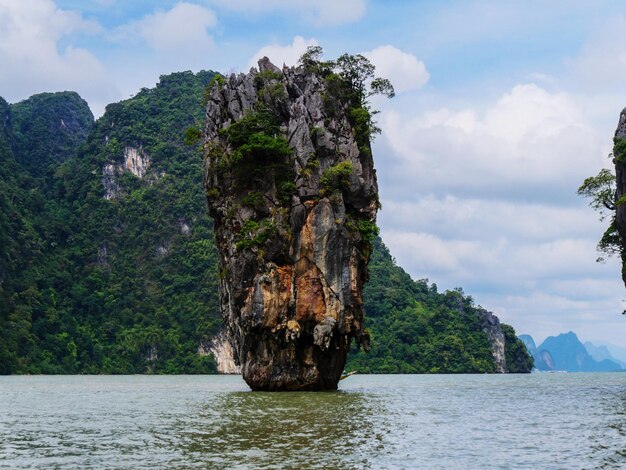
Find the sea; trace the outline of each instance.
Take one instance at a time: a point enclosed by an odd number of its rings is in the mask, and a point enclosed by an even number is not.
[[[540,373],[520,375],[354,375],[340,382],[337,392],[251,392],[239,376],[0,376],[0,468],[85,469],[391,469],[567,469],[626,468],[626,373]]]

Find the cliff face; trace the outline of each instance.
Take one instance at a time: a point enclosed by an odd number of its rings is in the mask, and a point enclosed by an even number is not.
[[[626,138],[626,108],[621,112],[618,125],[615,133],[614,140],[615,145],[614,152],[615,157],[614,159],[616,175],[616,190],[615,201],[617,202],[626,195],[626,159],[624,143]],[[626,286],[626,250],[623,249],[626,247],[626,204],[618,204],[616,206],[616,226],[622,248],[622,280]]]
[[[507,364],[505,354],[505,336],[502,330],[499,319],[492,313],[485,310],[481,311],[483,318],[483,330],[486,334],[492,346],[496,373],[507,373]]]
[[[278,69],[265,58],[259,62],[259,71],[230,76],[225,82],[213,85],[207,106],[205,136],[206,163],[205,182],[210,213],[213,218],[219,255],[221,307],[236,361],[241,366],[244,379],[253,389],[274,390],[303,390],[334,389],[343,370],[352,337],[366,345],[368,339],[363,329],[363,290],[371,248],[370,239],[376,232],[374,221],[378,205],[377,184],[368,140],[359,135],[349,105],[333,90],[331,81],[313,71],[291,68]]]

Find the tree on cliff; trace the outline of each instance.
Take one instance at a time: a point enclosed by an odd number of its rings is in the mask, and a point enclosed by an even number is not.
[[[595,176],[587,178],[578,189],[578,194],[591,199],[590,206],[600,213],[600,220],[603,221],[609,217],[610,223],[597,245],[597,250],[609,256],[619,254],[622,261],[622,280],[626,286],[626,256],[624,215],[625,215],[623,203],[626,202],[626,195],[624,191],[624,172],[626,168],[626,140],[623,127],[624,119],[624,112],[623,110],[615,137],[613,151],[609,156],[615,166],[615,173],[607,169],[603,169]],[[601,255],[596,261],[605,261]],[[626,309],[621,313],[626,315]]]
[[[609,169],[603,169],[595,176],[586,178],[583,183],[578,189],[578,194],[591,199],[589,205],[600,213],[600,220],[603,221],[609,218],[610,223],[597,245],[598,251],[609,256],[622,253],[622,249],[617,231],[616,222],[616,208],[619,201],[616,201],[616,177]],[[596,261],[605,261],[601,255]],[[612,153],[609,157],[613,157]]]
[[[369,100],[372,96],[381,95],[392,99],[395,95],[394,87],[388,79],[375,76],[375,66],[364,56],[360,54],[353,55],[345,53],[333,61],[322,61],[323,49],[319,46],[309,46],[299,60],[299,64],[309,71],[318,73],[325,78],[329,90],[333,96],[326,96],[327,108],[335,106],[340,102],[347,102],[351,104],[348,114],[355,129],[356,137],[365,137],[370,140],[381,131],[373,120],[373,116],[379,112],[371,108]]]

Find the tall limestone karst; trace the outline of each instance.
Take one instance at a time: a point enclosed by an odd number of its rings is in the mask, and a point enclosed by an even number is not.
[[[626,194],[626,108],[621,112],[614,138],[614,156],[616,184],[615,193],[615,221],[612,225],[614,233],[615,228],[619,236],[619,250],[622,260],[622,278],[626,286],[626,206],[622,203]]]
[[[230,339],[245,380],[255,390],[308,390],[335,389],[342,373],[352,338],[367,346],[368,336],[363,329],[363,285],[366,279],[372,239],[377,233],[375,219],[378,206],[378,192],[369,139],[373,127],[368,109],[361,100],[362,96],[345,75],[337,74],[313,61],[298,68],[277,68],[265,57],[248,74],[232,75],[226,80],[213,86],[208,103],[205,133],[206,167],[205,181],[210,213],[213,218],[220,259],[220,299]]]

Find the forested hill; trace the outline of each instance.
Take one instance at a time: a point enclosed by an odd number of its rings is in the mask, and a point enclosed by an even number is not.
[[[202,156],[199,148],[183,144],[186,129],[203,125],[203,93],[214,74],[183,72],[162,77],[156,88],[142,90],[131,99],[110,105],[95,125],[85,102],[74,93],[42,94],[11,106],[0,99],[0,268],[0,327],[4,341],[0,342],[0,373],[215,373],[216,364],[207,347],[221,326],[217,297],[218,276],[213,234],[202,187]],[[424,281],[415,282],[397,265],[379,240],[370,266],[371,277],[365,293],[366,320],[372,334],[372,353],[354,352],[350,365],[364,372],[492,372],[500,369],[493,355],[494,333],[506,338],[506,364],[509,371],[530,371],[528,356],[510,327],[496,325],[492,318],[459,291],[439,293]]]
[[[47,171],[54,171],[58,165],[73,155],[81,144],[85,142],[92,130],[94,122],[94,118],[86,102],[76,92],[61,92],[59,93],[41,93],[11,106],[11,125],[14,153],[19,163],[34,176],[44,176]]]
[[[498,319],[481,307],[475,305],[473,299],[460,289],[439,293],[436,286],[425,280],[414,281],[395,261],[380,239],[376,239],[369,267],[370,279],[365,289],[364,302],[366,307],[367,323],[372,338],[371,352],[367,353],[354,350],[346,367],[360,372],[391,373],[468,373],[501,372],[503,364],[507,372],[529,372],[532,368],[532,360],[511,326],[499,323]],[[494,341],[497,336],[503,341],[504,349],[497,352],[501,357],[494,362]]]

